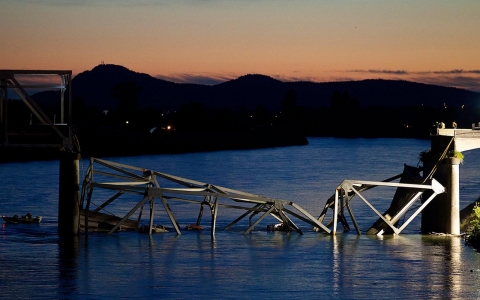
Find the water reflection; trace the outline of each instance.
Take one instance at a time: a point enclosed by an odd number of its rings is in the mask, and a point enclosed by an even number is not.
[[[445,249],[450,253],[451,257],[450,262],[450,269],[448,273],[450,277],[449,282],[451,286],[450,292],[449,299],[459,298],[461,294],[463,284],[462,280],[461,273],[465,271],[465,269],[462,263],[461,256],[461,251],[460,247],[464,247],[460,238],[451,238],[450,249]]]
[[[395,299],[399,294],[406,298],[412,298],[421,295],[425,297],[435,297],[452,299],[465,297],[466,293],[473,296],[475,292],[471,289],[477,285],[468,278],[468,269],[462,259],[462,252],[468,251],[463,244],[462,239],[457,237],[405,236],[385,236],[383,240],[372,237],[353,238],[349,235],[332,236],[333,254],[332,269],[333,279],[332,283],[334,295],[343,298],[364,298],[366,289],[351,289],[355,287],[368,287],[369,293],[389,294]]]
[[[78,266],[79,242],[79,236],[72,236],[70,237],[65,237],[60,240],[58,244],[58,275],[59,273],[58,284],[59,293],[60,298],[71,298],[72,296],[77,294],[77,282],[78,276],[77,272]]]

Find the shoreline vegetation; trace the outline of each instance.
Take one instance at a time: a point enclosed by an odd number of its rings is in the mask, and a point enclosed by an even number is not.
[[[470,246],[480,253],[480,196],[477,200],[461,210],[460,214],[461,224],[461,229],[465,234],[464,238],[466,244]]]

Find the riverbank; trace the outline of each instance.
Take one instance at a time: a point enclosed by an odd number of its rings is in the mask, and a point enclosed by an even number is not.
[[[308,139],[301,134],[280,132],[236,132],[232,133],[200,132],[196,133],[188,132],[146,133],[134,133],[96,132],[78,133],[78,138],[80,145],[80,153],[84,158],[93,157],[100,157],[132,156],[158,154],[186,153],[229,150],[241,150],[308,145]],[[22,147],[20,148],[0,148],[0,162],[47,160],[58,159],[61,151],[55,148],[38,148]]]

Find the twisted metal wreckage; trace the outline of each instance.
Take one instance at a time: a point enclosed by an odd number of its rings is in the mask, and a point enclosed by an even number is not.
[[[293,222],[292,217],[302,221],[312,226],[314,230],[332,234],[336,234],[337,222],[341,222],[347,231],[349,227],[344,214],[344,208],[347,208],[356,230],[360,236],[360,231],[350,205],[352,198],[356,195],[366,203],[395,234],[399,234],[423,209],[437,195],[446,191],[435,179],[431,179],[428,184],[396,183],[390,182],[403,176],[398,175],[381,182],[353,180],[345,180],[337,187],[333,196],[329,198],[320,216],[316,218],[294,202],[270,198],[175,176],[143,168],[121,164],[95,158],[91,158],[89,166],[83,183],[80,204],[80,224],[85,232],[96,230],[108,230],[109,234],[121,229],[138,229],[145,204],[150,204],[148,232],[150,235],[154,230],[154,216],[156,199],[159,199],[177,234],[181,234],[180,226],[170,205],[174,201],[179,201],[200,205],[200,210],[195,225],[200,225],[203,214],[203,209],[205,205],[211,210],[211,237],[215,238],[216,223],[219,207],[231,208],[246,211],[223,229],[228,229],[244,218],[249,217],[249,226],[242,234],[248,234],[263,220],[268,216],[275,218],[282,226],[285,231],[294,231],[303,234],[301,229]],[[377,186],[386,186],[400,188],[410,191],[415,191],[405,204],[391,217],[387,214],[382,214],[360,193],[365,190]],[[128,194],[139,195],[141,199],[129,212],[122,217],[118,217],[108,212],[107,207],[122,196]],[[420,206],[400,228],[395,226],[425,191],[433,191],[432,195],[424,202]],[[89,210],[93,203],[93,190],[100,190],[114,191],[114,195],[105,200],[93,210]],[[324,224],[325,218],[329,209],[333,211],[333,218]],[[138,211],[137,221],[129,219]],[[254,222],[253,217],[260,215]],[[119,181],[111,181],[113,177]],[[162,185],[158,184],[161,179]]]

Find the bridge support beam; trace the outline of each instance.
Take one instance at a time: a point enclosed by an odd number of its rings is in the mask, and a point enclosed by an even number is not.
[[[80,153],[62,152],[60,157],[59,176],[59,188],[58,223],[58,231],[60,236],[67,237],[77,235],[79,231],[79,188],[80,184],[79,177],[79,167]]]
[[[459,179],[460,181],[459,172],[459,166],[460,162],[461,162],[459,158],[449,158],[445,165],[447,169],[446,171],[447,175],[447,194],[448,198],[450,210],[449,222],[447,222],[447,232],[452,234],[459,235],[460,233],[460,210]]]

